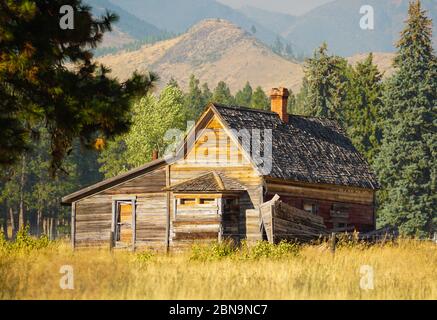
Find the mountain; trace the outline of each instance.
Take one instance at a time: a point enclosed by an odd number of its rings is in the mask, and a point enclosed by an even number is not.
[[[278,35],[282,35],[288,28],[296,22],[297,18],[298,17],[287,14],[260,9],[252,6],[243,6],[238,10],[243,14],[249,18],[255,21],[278,34]]]
[[[111,0],[111,1],[132,14],[155,25],[160,29],[175,33],[182,33],[195,24],[204,19],[217,18],[228,20],[250,32],[256,29],[255,36],[262,41],[268,44],[272,44],[277,37],[276,33],[272,31],[255,21],[249,18],[239,11],[213,0],[146,0]]]
[[[337,0],[316,8],[304,15],[298,17],[283,34],[286,38],[299,48],[305,50],[307,54],[311,52],[323,42],[326,41],[331,51],[344,56],[352,55],[363,52],[391,52],[395,50],[394,43],[399,39],[399,33],[404,27],[404,21],[407,16],[409,0]],[[359,11],[362,5],[371,5],[374,10],[374,30],[361,30],[359,23],[362,16]],[[434,20],[434,43],[437,43],[437,0],[422,0],[423,9],[428,10],[428,15]]]
[[[254,36],[228,21],[215,19],[208,19],[202,21],[191,28],[184,34],[178,37],[151,45],[145,45],[138,50],[129,52],[121,52],[116,54],[100,57],[98,61],[111,68],[113,75],[122,80],[128,78],[134,70],[142,71],[151,70],[157,72],[161,79],[159,84],[160,88],[167,83],[171,77],[175,78],[184,90],[187,86],[189,77],[192,73],[203,82],[207,82],[212,90],[221,79],[228,84],[233,92],[242,88],[248,80],[253,87],[260,86],[267,91],[273,87],[278,86],[290,87],[295,91],[299,89],[303,75],[302,66],[287,60],[272,52],[270,48],[259,41]]]
[[[304,74],[303,65],[289,61],[276,54],[252,35],[235,25],[225,20],[209,19],[198,23],[181,36],[153,44],[147,44],[134,51],[116,53],[98,58],[98,62],[102,63],[110,68],[113,76],[123,80],[127,79],[134,71],[156,71],[160,77],[158,89],[162,88],[172,78],[176,79],[182,88],[187,89],[189,77],[192,73],[203,82],[208,83],[211,90],[222,80],[226,82],[234,93],[245,85],[246,81],[250,82],[252,87],[261,86],[267,93],[272,87],[281,86],[291,88],[295,93],[299,91]],[[393,73],[392,62],[394,53],[374,53],[374,62],[384,74],[388,76]],[[365,59],[368,54],[358,54],[347,58],[349,64],[354,64]]]
[[[126,11],[120,7],[112,3],[108,0],[84,0],[85,3],[92,7],[92,11],[94,15],[99,16],[103,15],[108,10],[115,13],[119,16],[119,21],[113,25],[113,32],[105,34],[104,39],[100,47],[120,47],[138,40],[142,40],[148,37],[161,37],[166,33],[150,23],[142,20],[136,16]]]

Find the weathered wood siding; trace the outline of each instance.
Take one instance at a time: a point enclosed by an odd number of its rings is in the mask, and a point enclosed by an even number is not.
[[[308,242],[317,239],[321,236],[326,236],[327,234],[323,219],[319,216],[294,207],[284,202],[277,195],[268,201],[263,203],[260,207],[260,213],[267,239],[270,243],[278,243],[283,240],[290,241]]]
[[[76,202],[75,227],[75,244],[77,247],[86,246],[97,246],[109,244],[109,234],[111,230],[112,210],[112,196],[108,195],[95,195]]]
[[[336,220],[336,210],[339,211],[337,216],[343,216],[348,226],[354,227],[360,231],[366,231],[374,229],[374,191],[369,189],[352,188],[330,185],[318,185],[295,183],[281,183],[277,181],[266,181],[267,191],[266,200],[270,199],[277,193],[283,202],[287,203],[299,209],[304,209],[304,204],[314,203],[317,207],[317,214],[323,218],[327,228],[332,229]]]
[[[88,197],[75,202],[75,231],[74,240],[76,246],[94,246],[99,245],[104,246],[109,245],[109,235],[111,230],[112,218],[112,204],[114,199],[121,200],[123,197],[128,198],[136,197],[136,246],[139,247],[143,246],[165,248],[166,238],[167,198],[166,193],[161,190],[166,186],[166,181],[165,168],[160,168],[153,171]]]
[[[193,147],[187,153],[184,159],[170,165],[169,175],[171,185],[182,182],[213,170],[224,174],[231,178],[236,180],[247,188],[247,192],[242,195],[239,200],[240,210],[238,220],[238,230],[233,229],[233,234],[238,235],[239,239],[256,240],[261,239],[261,235],[259,227],[259,215],[251,209],[257,208],[262,201],[262,179],[247,158],[230,138],[223,128],[218,119],[214,116],[207,124],[204,131],[200,130]],[[170,223],[174,229],[174,211],[172,206],[171,211],[172,223]],[[170,239],[171,245],[176,247],[175,239]]]

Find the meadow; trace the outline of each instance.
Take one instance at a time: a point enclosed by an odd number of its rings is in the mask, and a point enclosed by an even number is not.
[[[195,245],[192,249],[181,253],[172,253],[112,251],[105,249],[84,249],[73,251],[67,243],[61,241],[51,242],[44,238],[37,240],[21,234],[15,242],[0,241],[0,299],[437,299],[437,244],[430,241],[403,239],[381,245],[369,245],[361,243],[340,243],[334,255],[332,254],[327,243],[300,246],[284,243],[273,245],[264,242],[235,248],[228,244]],[[373,289],[363,289],[359,286],[363,276],[360,272],[363,264],[373,268]],[[71,266],[73,289],[62,289],[60,285],[65,280],[62,266]]]

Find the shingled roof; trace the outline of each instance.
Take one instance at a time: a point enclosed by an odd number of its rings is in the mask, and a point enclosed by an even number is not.
[[[180,183],[179,183],[164,189],[176,192],[217,192],[240,192],[246,190],[241,184],[234,180],[219,172],[212,171],[207,173]]]
[[[253,129],[272,129],[272,170],[267,176],[275,178],[311,183],[319,183],[341,185],[374,189],[380,188],[377,180],[369,165],[363,157],[356,149],[335,120],[293,115],[289,115],[289,123],[284,123],[275,112],[252,109],[241,107],[213,104],[212,107],[229,128],[244,133],[243,129],[247,129],[246,133]],[[251,154],[250,146],[243,146],[248,154]]]

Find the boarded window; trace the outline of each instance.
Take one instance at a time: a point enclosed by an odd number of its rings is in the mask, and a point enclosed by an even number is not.
[[[183,198],[180,200],[180,204],[183,205],[194,205],[196,203],[195,198]]]
[[[317,205],[313,203],[304,203],[303,205],[303,209],[308,212],[313,214],[317,214]]]
[[[215,199],[213,198],[201,198],[199,202],[201,204],[215,204]]]

